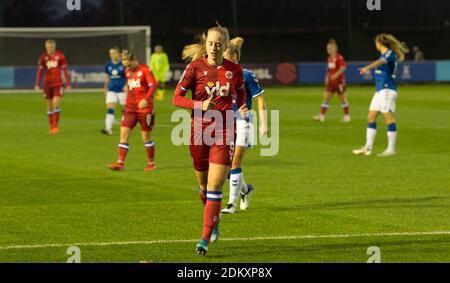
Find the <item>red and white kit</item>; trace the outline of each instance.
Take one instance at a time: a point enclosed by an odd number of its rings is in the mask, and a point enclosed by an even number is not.
[[[338,92],[336,93],[341,94],[345,93],[346,86],[346,82],[345,73],[344,71],[337,79],[331,81],[331,77],[337,73],[342,67],[346,68],[347,64],[344,58],[341,54],[338,53],[334,56],[329,56],[328,61],[327,81],[326,88],[327,91],[333,93]]]
[[[232,154],[230,147],[229,139],[234,139],[234,120],[233,118],[231,128],[226,121],[227,111],[232,111],[233,107],[233,95],[236,99],[238,108],[245,103],[245,85],[242,68],[239,64],[235,64],[225,59],[220,66],[213,66],[208,63],[206,57],[191,62],[187,67],[176,89],[173,100],[174,105],[180,107],[194,110],[192,114],[191,136],[190,151],[196,171],[204,171],[208,170],[209,163],[225,165],[230,165]],[[213,96],[212,102],[216,105],[210,110],[217,110],[222,116],[224,124],[214,128],[223,129],[219,132],[215,131],[211,132],[212,136],[216,137],[215,142],[211,144],[203,142],[203,133],[205,129],[209,129],[213,123],[215,123],[214,119],[209,119],[203,118],[206,112],[201,111],[203,101]],[[192,100],[184,97],[190,89],[192,93]],[[195,117],[194,113],[202,113],[201,117]]]
[[[41,82],[41,77],[43,72],[45,72],[44,79],[44,93],[46,99],[51,99],[55,96],[63,97],[64,85],[62,76],[62,72],[64,73],[65,81],[67,87],[70,87],[70,79],[68,69],[68,64],[65,56],[61,51],[57,51],[51,55],[47,53],[42,54],[39,59],[38,65],[38,69],[36,77],[36,86],[40,88]]]
[[[128,93],[126,101],[126,109],[123,116],[122,122],[122,126],[133,129],[139,122],[142,131],[151,131],[154,126],[153,97],[153,93],[155,92],[157,85],[156,79],[148,66],[144,64],[140,64],[135,70],[127,69],[125,73],[127,80]],[[139,102],[144,99],[149,103],[144,109],[138,109]]]

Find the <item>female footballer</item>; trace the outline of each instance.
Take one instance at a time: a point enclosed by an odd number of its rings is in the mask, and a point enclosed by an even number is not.
[[[56,41],[50,39],[45,41],[45,46],[46,52],[41,55],[38,62],[38,70],[36,76],[35,90],[40,90],[41,86],[41,77],[44,72],[44,97],[46,101],[49,126],[50,125],[49,134],[54,135],[59,134],[59,123],[61,112],[61,103],[64,93],[64,82],[62,76],[62,71],[64,74],[66,89],[70,90],[71,86],[67,60],[64,54],[56,49]]]
[[[339,98],[341,102],[341,106],[344,113],[344,115],[341,121],[348,124],[351,120],[349,113],[349,105],[348,100],[346,96],[346,85],[345,72],[347,67],[347,63],[342,55],[338,53],[338,47],[337,43],[334,39],[330,39],[327,45],[328,61],[328,68],[325,80],[325,91],[322,105],[320,110],[320,114],[312,118],[317,121],[324,122],[326,114],[329,108],[329,104],[334,94],[337,93]]]
[[[405,59],[405,54],[410,51],[405,46],[391,34],[382,33],[376,36],[375,41],[376,49],[381,53],[381,57],[369,65],[360,69],[360,74],[363,75],[375,68],[375,76],[376,92],[370,105],[368,117],[368,126],[366,134],[366,144],[362,148],[352,151],[356,155],[371,156],[377,131],[377,125],[376,121],[379,113],[383,113],[385,122],[388,128],[387,137],[388,135],[388,148],[377,156],[382,157],[386,157],[395,155],[396,151],[397,128],[394,114],[396,110],[397,88],[396,77],[397,64]]]
[[[202,37],[200,43],[186,46],[183,51],[183,59],[190,61],[175,91],[173,98],[173,104],[178,107],[192,110],[192,117],[190,151],[193,162],[196,177],[200,190],[200,196],[204,206],[203,236],[196,248],[197,253],[203,255],[207,253],[209,243],[218,240],[218,225],[220,216],[222,196],[222,187],[228,174],[231,163],[231,145],[234,139],[233,96],[237,96],[237,103],[238,111],[244,115],[247,111],[245,104],[245,85],[241,66],[223,58],[224,53],[227,48],[229,40],[229,33],[226,28],[218,26],[209,29]],[[187,98],[186,94],[191,89],[191,99]],[[231,116],[231,125],[228,121],[227,114]],[[207,118],[219,114],[214,118]]]
[[[108,165],[111,170],[120,171],[125,168],[125,161],[129,148],[129,138],[132,130],[139,123],[141,127],[141,134],[146,150],[148,161],[144,171],[148,172],[156,169],[154,162],[155,148],[155,144],[152,140],[151,135],[154,125],[153,96],[157,86],[157,83],[151,71],[147,65],[139,63],[135,55],[131,52],[127,50],[122,50],[122,61],[126,69],[125,73],[127,78],[128,92],[126,103],[126,108],[122,118],[122,122],[120,132],[120,142],[118,148],[118,159],[116,163]]]
[[[125,67],[121,61],[121,55],[119,47],[114,47],[109,50],[110,60],[106,63],[105,68],[106,77],[104,84],[104,90],[106,97],[106,102],[107,112],[105,122],[105,128],[101,130],[101,133],[105,135],[112,135],[113,133],[112,129],[115,119],[115,113],[116,103],[120,104],[122,112],[123,113],[125,109],[126,99],[126,88]]]
[[[252,185],[245,183],[242,168],[242,163],[246,149],[252,147],[253,129],[252,116],[251,114],[244,118],[239,115],[236,118],[236,137],[234,153],[230,174],[230,192],[228,204],[222,213],[232,214],[236,212],[238,198],[241,194],[241,199],[240,206],[241,210],[245,210],[249,208],[250,202],[250,197],[254,189]],[[256,99],[259,111],[260,125],[259,132],[261,137],[268,133],[266,106],[264,95],[264,89],[260,86],[259,82],[254,73],[244,68],[243,72],[246,88],[246,107],[250,110],[252,106],[252,100]],[[238,64],[241,56],[241,49],[244,41],[241,37],[237,37],[231,40],[225,53],[224,58]]]

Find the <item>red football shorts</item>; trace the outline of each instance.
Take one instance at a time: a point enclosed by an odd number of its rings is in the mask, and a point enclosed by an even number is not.
[[[334,82],[332,83],[328,83],[326,86],[326,91],[331,93],[344,94],[346,90],[346,83],[344,82]]]
[[[137,124],[138,123],[139,123],[141,127],[141,131],[148,132],[153,130],[155,121],[155,117],[154,113],[150,111],[148,112],[147,112],[146,112],[125,111],[125,113],[123,114],[121,126],[124,127],[131,128],[129,129],[134,129]]]
[[[233,155],[232,150],[230,145],[216,145],[214,144],[209,146],[207,145],[196,145],[190,144],[190,151],[193,162],[194,167],[196,171],[202,172],[207,171],[209,167],[209,163],[219,164],[220,165],[231,166],[231,160]]]
[[[55,97],[63,97],[64,91],[64,87],[62,86],[53,87],[49,87],[45,86],[44,89],[44,95],[45,99],[52,99]]]
[[[195,170],[202,172],[207,171],[210,163],[218,164],[220,165],[231,166],[231,162],[234,154],[234,146],[233,142],[234,138],[234,131],[230,134],[228,130],[226,131],[230,137],[231,140],[227,142],[226,133],[220,135],[219,142],[210,143],[206,143],[202,141],[202,137],[198,136],[205,134],[204,130],[198,133],[194,133],[194,128],[191,129],[190,152]]]

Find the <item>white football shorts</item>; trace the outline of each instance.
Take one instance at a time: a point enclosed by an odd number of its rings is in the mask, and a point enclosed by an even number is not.
[[[127,96],[125,92],[116,92],[108,91],[106,97],[106,102],[107,104],[112,103],[118,103],[123,106],[124,105],[126,104],[126,100]]]
[[[242,147],[251,148],[254,144],[255,137],[253,121],[253,115],[249,115],[249,117],[247,118],[236,118],[236,141],[235,145],[238,146]]]
[[[374,96],[370,105],[370,111],[378,111],[382,113],[395,112],[396,108],[397,92],[393,90],[389,89],[383,89],[382,91],[376,92]]]

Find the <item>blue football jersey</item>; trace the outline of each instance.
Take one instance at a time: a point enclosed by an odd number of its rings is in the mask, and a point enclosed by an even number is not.
[[[392,50],[388,50],[387,52],[381,55],[380,59],[386,62],[386,63],[376,68],[375,73],[375,78],[376,88],[377,92],[386,89],[397,90],[396,78],[396,74],[398,63],[397,55]]]
[[[243,75],[245,83],[246,91],[246,105],[249,111],[252,107],[252,99],[253,99],[259,96],[264,93],[264,89],[260,86],[259,81],[256,77],[254,73],[252,71],[245,69],[243,69]],[[237,99],[233,98],[233,111],[235,112],[237,111],[237,107],[236,100]]]
[[[260,86],[259,82],[255,75],[252,71],[245,69],[244,68],[243,73],[246,89],[246,104],[249,111],[252,107],[252,99],[253,99],[259,96],[264,93],[264,89]]]
[[[124,87],[126,83],[125,74],[125,68],[120,60],[117,64],[115,64],[111,61],[109,61],[105,66],[105,71],[109,78],[108,91],[117,92],[123,92]]]

